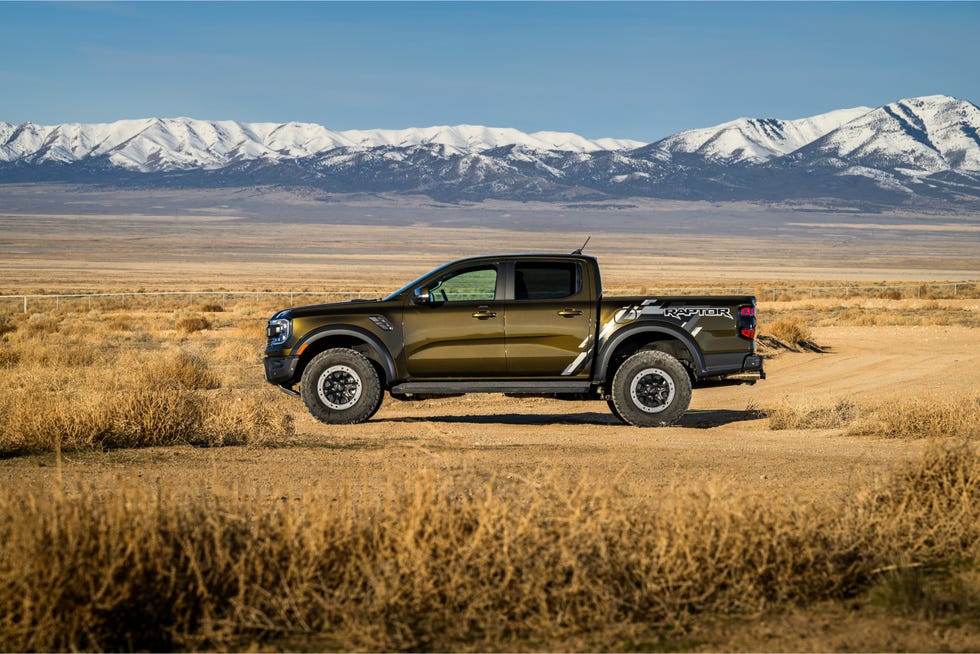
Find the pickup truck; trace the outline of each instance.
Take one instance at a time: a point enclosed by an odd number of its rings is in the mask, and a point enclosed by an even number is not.
[[[755,354],[756,304],[753,296],[604,297],[596,258],[578,253],[570,255],[519,255],[485,256],[458,260],[431,271],[383,299],[326,304],[284,309],[268,320],[265,380],[302,399],[313,416],[326,423],[358,423],[368,420],[379,409],[386,391],[397,400],[417,400],[468,393],[497,393],[606,401],[617,418],[640,427],[665,426],[677,422],[688,408],[693,386],[717,383],[752,383],[765,377],[762,357]]]

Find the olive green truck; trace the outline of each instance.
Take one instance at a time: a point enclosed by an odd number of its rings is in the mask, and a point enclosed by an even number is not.
[[[753,296],[611,297],[603,296],[598,263],[591,255],[489,255],[452,262],[428,273],[381,300],[357,301],[292,308],[279,311],[268,321],[265,380],[302,399],[315,418],[327,423],[356,423],[368,420],[379,409],[386,391],[397,400],[417,400],[468,393],[498,393],[583,400],[605,400],[616,417],[637,427],[664,426],[677,422],[688,408],[693,386],[722,383],[752,383],[765,377],[762,357],[755,353],[756,304]]]

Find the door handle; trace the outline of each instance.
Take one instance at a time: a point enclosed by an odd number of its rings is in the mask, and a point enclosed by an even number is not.
[[[576,309],[563,309],[565,310],[558,311],[558,315],[564,317],[571,317],[580,316],[584,313],[580,310]]]
[[[479,307],[476,312],[472,313],[472,317],[482,320],[491,318],[495,318],[497,314],[489,310],[489,307]]]

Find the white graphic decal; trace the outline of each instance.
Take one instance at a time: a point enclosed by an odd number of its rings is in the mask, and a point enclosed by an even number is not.
[[[733,317],[729,308],[686,307],[679,307],[677,308],[668,308],[663,310],[664,316],[680,319],[688,318],[693,316],[704,317],[724,317],[731,318]]]

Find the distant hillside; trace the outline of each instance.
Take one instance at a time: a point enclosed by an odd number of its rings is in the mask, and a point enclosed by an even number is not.
[[[650,144],[620,139],[588,139],[572,133],[542,132],[527,134],[514,129],[461,125],[399,130],[331,131],[317,124],[203,121],[186,118],[127,120],[107,124],[15,125],[0,122],[0,182],[66,181],[153,188],[284,185],[347,193],[372,192],[424,194],[445,201],[494,199],[560,201],[639,197],[703,200],[799,201],[887,206],[980,207],[980,108],[968,101],[939,95],[902,100],[877,108],[857,107],[800,119],[742,118],[711,127],[686,131]]]

